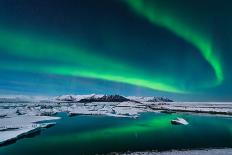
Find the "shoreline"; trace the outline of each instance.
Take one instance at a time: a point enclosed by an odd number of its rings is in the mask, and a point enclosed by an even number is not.
[[[103,102],[81,103],[74,103],[70,102],[62,103],[25,103],[21,104],[13,103],[1,103],[0,106],[0,147],[9,141],[14,141],[24,136],[42,129],[42,128],[46,128],[46,124],[40,122],[42,121],[60,119],[60,117],[56,117],[56,113],[65,112],[70,117],[78,115],[99,115],[112,117],[129,118],[135,118],[139,117],[141,113],[153,112],[164,113],[168,115],[175,113],[186,113],[208,115],[212,116],[227,117],[225,116],[232,117],[232,104],[204,104],[206,103],[191,104],[176,102],[138,102],[126,101],[124,102]],[[47,124],[48,127],[52,124]]]
[[[201,149],[185,150],[175,150],[160,152],[152,151],[136,152],[117,153],[111,153],[108,155],[231,155],[232,153],[232,148],[211,148],[213,149],[209,148],[211,149]]]

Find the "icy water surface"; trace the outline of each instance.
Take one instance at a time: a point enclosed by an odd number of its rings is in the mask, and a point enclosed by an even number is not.
[[[30,138],[19,139],[16,143],[6,146],[0,147],[0,155],[23,155],[27,154],[38,155],[50,155],[52,154],[57,155],[66,154],[70,155],[87,154],[100,154],[112,152],[139,151],[156,150],[161,151],[165,150],[178,149],[215,148],[228,147],[232,148],[232,119],[228,117],[207,116],[184,114],[176,114],[144,113],[138,119],[128,118],[119,118],[103,116],[83,116],[67,117],[62,115],[63,119],[57,121],[57,125],[51,128],[42,131],[40,135]],[[191,124],[186,126],[177,125],[173,125],[169,122],[177,117],[183,117]]]

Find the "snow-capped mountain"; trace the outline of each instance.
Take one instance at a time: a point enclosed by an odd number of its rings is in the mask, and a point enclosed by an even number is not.
[[[54,100],[59,101],[65,101],[78,102],[85,99],[87,100],[92,99],[97,99],[102,97],[105,95],[97,94],[91,94],[87,95],[62,95],[54,98]]]
[[[79,101],[80,102],[118,102],[131,101],[125,97],[118,95],[104,95],[100,97],[95,97],[95,96],[90,98],[86,98]]]
[[[128,101],[130,100],[122,96],[118,95],[101,95],[91,94],[89,95],[65,95],[59,96],[56,98],[54,98],[58,101],[62,101],[79,102],[119,102]]]
[[[83,102],[81,103],[90,102],[123,102],[127,101],[142,102],[173,102],[170,99],[162,97],[147,97],[129,96],[127,97],[119,95],[110,95],[94,94],[91,94],[87,95],[63,95],[54,97],[38,96],[34,96],[16,95],[0,96],[0,103],[21,103],[26,102],[24,103],[33,102],[77,102]]]
[[[144,102],[173,102],[173,100],[163,97],[147,97],[133,96],[128,96],[127,98],[131,100],[131,101]]]
[[[167,98],[161,97],[147,97],[129,96],[127,97],[119,95],[103,95],[92,94],[88,95],[62,95],[55,98],[56,101],[62,101],[79,102],[121,102],[128,101],[145,102],[173,102],[173,101]]]

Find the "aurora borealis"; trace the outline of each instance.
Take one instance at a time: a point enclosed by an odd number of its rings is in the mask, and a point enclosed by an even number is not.
[[[208,0],[204,2],[197,1],[169,0],[102,0],[98,1],[82,0],[55,1],[51,0],[44,2],[37,0],[28,1],[24,0],[2,0],[0,4],[0,74],[1,94],[45,94],[55,95],[65,93],[81,94],[86,93],[116,93],[126,95],[160,95],[182,100],[191,100],[198,96],[200,100],[230,100],[230,88],[232,88],[230,66],[231,36],[231,12],[227,1],[216,1],[212,2]]]
[[[28,65],[31,67],[23,66],[26,64],[22,64],[22,66],[14,67],[15,69],[20,68],[31,70],[36,70],[43,73],[51,73],[65,75],[82,76],[80,77],[94,78],[119,82],[122,82],[142,86],[153,89],[162,90],[173,92],[182,93],[186,93],[175,87],[170,86],[162,82],[161,78],[157,80],[155,79],[149,79],[149,76],[140,76],[142,75],[146,75],[142,72],[138,72],[132,67],[124,65],[122,63],[111,60],[102,56],[92,54],[88,54],[89,52],[79,48],[68,46],[66,46],[56,42],[50,42],[43,39],[38,40],[31,38],[25,37],[21,35],[13,35],[10,33],[5,33],[6,31],[1,32],[1,38],[2,48],[16,55],[23,56],[27,57],[31,59],[47,59],[56,61],[60,62],[73,63],[72,66],[59,64],[53,65],[34,64],[34,63]],[[93,64],[86,62],[86,58],[88,58],[88,61],[92,62]],[[65,50],[65,58],[64,60],[63,56]],[[36,54],[32,53],[33,50]],[[36,49],[34,47],[40,47]],[[136,77],[133,75],[137,75]]]
[[[140,0],[132,1],[134,0],[127,0],[128,3],[135,11],[144,16],[150,21],[155,24],[164,27],[174,33],[178,36],[182,37],[183,39],[192,44],[200,51],[202,55],[209,63],[212,66],[216,76],[216,77],[219,83],[223,80],[223,74],[222,67],[217,57],[212,49],[212,46],[209,40],[202,35],[197,31],[196,31],[190,27],[192,26],[185,24],[184,22],[178,21],[180,20],[170,13],[166,12],[168,11],[163,11],[153,5],[148,1]]]

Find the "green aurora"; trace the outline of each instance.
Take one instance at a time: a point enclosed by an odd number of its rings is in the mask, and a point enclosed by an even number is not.
[[[124,125],[120,127],[113,127],[105,128],[100,130],[92,131],[88,131],[81,133],[76,134],[76,133],[68,135],[67,137],[66,135],[60,136],[53,136],[52,138],[48,139],[47,140],[48,143],[56,142],[57,143],[55,144],[69,141],[71,143],[76,143],[92,141],[98,141],[103,137],[107,138],[108,136],[112,138],[112,137],[115,138],[135,133],[144,133],[155,132],[159,132],[165,129],[167,129],[171,127],[170,123],[169,123],[171,118],[172,119],[176,117],[169,115],[171,116],[161,116],[143,121],[139,120],[137,122],[133,122],[128,125]]]
[[[172,85],[175,83],[170,79],[165,78],[167,77],[151,77],[146,73],[139,71],[135,68],[114,60],[110,60],[110,58],[100,55],[94,55],[93,52],[82,49],[75,46],[68,45],[52,40],[47,40],[43,38],[40,39],[38,36],[34,37],[22,35],[21,33],[13,32],[1,29],[0,34],[0,46],[11,54],[21,56],[35,60],[41,60],[45,59],[59,62],[59,65],[44,64],[38,63],[29,63],[25,62],[20,64],[16,64],[13,68],[9,68],[7,62],[3,63],[1,66],[9,69],[28,70],[35,70],[40,72],[67,75],[77,76],[107,80],[135,85],[153,89],[158,90],[177,93],[187,93],[187,91],[180,87]],[[86,58],[89,58],[87,63]]]
[[[209,0],[203,2],[176,0],[172,5],[170,0],[165,1],[159,0],[102,0],[98,2],[89,0],[67,1],[62,1],[55,3],[51,0],[44,2],[38,0],[28,2],[12,1],[0,1],[0,74],[1,94],[12,94],[36,94],[35,89],[41,94],[57,95],[63,93],[83,94],[90,93],[136,95],[151,96],[155,93],[159,96],[166,96],[172,98],[193,99],[197,97],[208,100],[219,98],[230,100],[231,81],[232,77],[230,66],[231,49],[230,14],[230,8],[225,7],[226,1],[221,2],[217,1],[211,3]]]
[[[126,0],[127,4],[137,13],[145,18],[154,24],[165,28],[169,30],[178,36],[182,38],[196,47],[205,59],[212,67],[215,73],[217,79],[217,83],[220,84],[223,80],[224,79],[223,75],[222,64],[221,64],[219,59],[215,53],[214,53],[211,41],[203,35],[189,25],[188,25],[172,14],[165,10],[165,11],[160,9],[158,4],[150,3],[152,2],[156,2],[156,1],[134,0]]]
[[[19,70],[36,70],[42,73],[51,73],[56,74],[78,76],[82,77],[100,79],[130,84],[167,92],[180,93],[189,93],[190,91],[186,89],[171,78],[168,78],[161,75],[156,75],[156,77],[152,77],[147,73],[145,73],[127,64],[102,55],[97,55],[91,51],[57,41],[53,39],[49,39],[35,35],[26,35],[21,32],[16,32],[1,28],[0,35],[1,33],[0,42],[1,47],[11,54],[37,60],[41,60],[45,59],[60,62],[62,65],[41,64],[35,63],[26,64],[28,63],[17,64]],[[215,72],[219,84],[223,79],[222,69],[219,61],[214,55],[209,42],[203,37],[194,31],[190,31],[188,27],[169,16],[163,15],[159,11],[159,16],[163,16],[167,18],[159,18],[154,15],[158,14],[150,7],[147,8],[143,1],[136,1],[136,3],[132,3],[132,1],[128,1],[130,5],[138,11],[146,10],[143,13],[149,20],[167,28],[199,48],[199,50],[205,58],[212,66]],[[90,63],[86,62],[86,58],[88,58]],[[2,64],[2,66],[10,66],[6,65]],[[65,58],[63,56],[65,52]]]
[[[183,128],[175,128],[171,123],[170,125],[170,120],[174,119],[179,116],[175,114],[171,115],[162,115],[147,119],[143,120],[138,119],[127,124],[121,124],[121,126],[114,126],[101,129],[85,131],[80,132],[61,135],[55,135],[45,139],[43,143],[59,145],[65,145],[65,143],[75,144],[79,144],[84,143],[88,144],[89,142],[94,143],[94,142],[99,143],[99,141],[111,139],[115,139],[116,140],[117,138],[121,139],[121,137],[132,136],[136,133],[137,135],[142,134],[145,136],[149,136],[150,133],[158,133],[162,134],[167,131],[172,131],[171,134],[174,130],[174,134],[179,135],[183,135],[183,129],[187,127],[189,129],[193,128],[191,126],[183,126]],[[230,130],[230,126],[227,121],[229,121],[226,119],[221,122],[223,126],[219,126],[225,128],[227,133],[231,136]],[[190,115],[186,117],[191,120],[195,123],[202,123],[202,120],[198,118],[191,118],[192,116]],[[206,117],[202,117],[205,119],[209,119],[210,124],[214,126],[214,127],[218,127],[217,123],[213,122],[215,121]],[[153,137],[156,138],[158,137]]]

